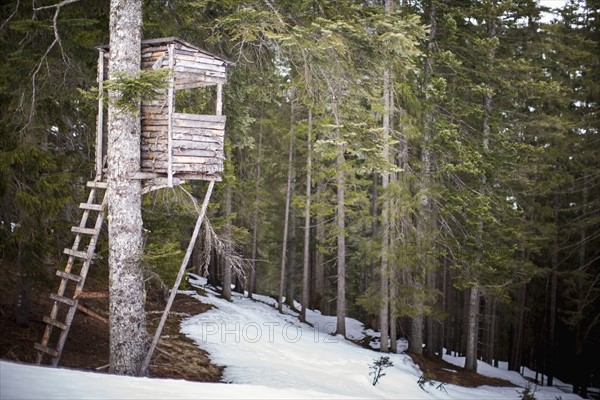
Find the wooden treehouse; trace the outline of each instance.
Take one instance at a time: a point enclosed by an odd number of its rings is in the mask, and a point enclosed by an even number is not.
[[[141,48],[142,70],[169,69],[171,73],[168,89],[159,92],[155,99],[143,102],[141,106],[141,162],[139,179],[166,180],[169,187],[183,179],[220,180],[223,169],[225,117],[222,113],[222,88],[227,79],[227,68],[231,62],[174,37],[144,40]],[[101,122],[105,120],[104,115],[99,115],[96,163],[97,173],[102,168],[106,150],[107,129]],[[99,83],[108,78],[109,47],[101,47],[98,70],[103,79],[99,79]],[[191,102],[204,102],[203,114],[186,112]]]
[[[184,180],[206,180],[210,182],[188,252],[193,246],[215,182],[220,181],[223,170],[225,118],[222,114],[222,88],[227,80],[227,69],[232,63],[175,37],[169,37],[142,41],[140,70],[166,69],[171,72],[167,89],[158,89],[156,98],[141,103],[141,163],[139,171],[134,178],[145,181],[145,191],[177,185]],[[78,303],[80,299],[96,298],[107,294],[84,292],[84,286],[89,267],[93,263],[96,245],[104,220],[107,204],[106,191],[108,187],[105,170],[111,165],[105,165],[107,142],[107,112],[100,97],[98,106],[95,165],[96,179],[86,185],[90,188],[87,201],[79,206],[82,211],[81,223],[70,230],[76,235],[72,247],[63,251],[69,256],[64,270],[57,271],[57,276],[61,279],[58,291],[50,295],[53,305],[50,314],[44,317],[46,328],[40,343],[35,343],[35,348],[38,352],[37,364],[41,364],[46,356],[50,356],[52,365],[58,364],[72,321],[77,310],[107,322],[105,318]],[[98,71],[99,92],[103,93],[103,82],[108,79],[108,65],[110,50],[107,45],[99,48]],[[158,329],[152,346],[156,346],[160,333]],[[180,274],[190,257],[186,253]],[[173,299],[169,300],[163,319],[167,314]],[[154,348],[148,355],[148,363]]]

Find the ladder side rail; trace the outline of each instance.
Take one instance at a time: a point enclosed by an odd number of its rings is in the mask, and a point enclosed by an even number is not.
[[[102,201],[102,211],[98,213],[94,228],[95,230],[95,234],[91,236],[89,244],[87,250],[88,257],[84,261],[81,270],[79,274],[82,279],[77,283],[76,288],[76,293],[81,292],[83,289],[89,268],[91,265],[99,236],[100,235],[104,220],[106,211],[105,210],[107,202],[107,197],[106,192]]]
[[[79,226],[79,228],[85,228],[87,225],[87,221],[91,210],[84,210]],[[83,236],[81,233],[76,233],[76,234],[71,250],[78,251],[81,240]],[[74,256],[70,255],[65,268],[65,272],[70,273],[74,264],[75,258]],[[97,188],[91,188],[88,198],[87,203],[93,202],[96,196]],[[63,286],[64,279],[58,292],[58,294],[63,295],[65,289]]]
[[[79,299],[75,297],[74,303],[69,309],[66,316],[65,320],[66,328],[62,330],[57,343],[56,350],[58,355],[52,359],[52,365],[57,366],[60,359],[69,330],[79,303]]]
[[[57,366],[59,361],[73,320],[78,307],[79,299],[76,295],[83,290],[90,265],[91,266],[97,242],[105,217],[105,210],[107,199],[106,191],[102,201],[102,211],[99,212],[97,216],[94,228],[95,230],[95,234],[91,236],[87,251],[88,256],[84,261],[79,274],[81,280],[77,283],[74,296],[75,303],[70,308],[67,313],[65,320],[66,328],[62,330],[58,341],[56,349],[58,352],[58,356],[54,357],[52,361],[53,366]]]
[[[82,279],[77,283],[77,287],[75,293],[83,288],[89,265],[93,255],[104,217],[104,212],[101,210],[96,221],[96,233],[90,240],[90,245],[88,245],[88,255],[83,264],[80,274],[83,272]],[[63,330],[59,338],[59,342],[58,357],[54,357],[53,364],[56,365],[61,354],[63,346],[77,306],[77,299],[75,299],[76,303],[70,307],[67,313],[66,321],[67,329]],[[40,343],[43,347],[47,347],[54,328],[53,324],[46,324],[45,330]],[[70,279],[62,275],[58,290],[56,293],[60,296],[64,296],[67,285]],[[60,304],[55,300],[49,315],[49,320],[56,320],[58,315]],[[69,255],[64,272],[70,274],[77,258],[73,255]],[[86,228],[90,210],[84,210],[80,221],[79,228]],[[77,252],[82,239],[83,234],[78,232],[76,235],[71,249]],[[97,187],[92,187],[88,196],[87,203],[92,203],[96,197]],[[38,365],[42,363],[44,356],[44,352],[38,351],[38,355],[36,361]],[[106,201],[106,192],[101,204],[105,205]]]

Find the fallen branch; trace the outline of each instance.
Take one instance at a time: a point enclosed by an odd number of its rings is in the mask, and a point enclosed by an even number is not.
[[[90,316],[103,322],[108,325],[109,323],[108,319],[89,309],[85,307],[80,304],[77,304],[77,309]]]

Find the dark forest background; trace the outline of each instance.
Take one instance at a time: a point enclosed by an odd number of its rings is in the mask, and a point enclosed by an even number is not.
[[[388,334],[392,352],[396,337],[409,337],[412,352],[436,356],[446,350],[466,355],[473,340],[477,358],[490,362],[507,361],[514,371],[524,365],[548,375],[546,385],[555,376],[581,386],[599,385],[600,328],[600,1],[569,1],[550,18],[541,19],[549,11],[532,0],[374,1],[341,1],[145,0],[144,39],[175,36],[234,61],[224,93],[224,113],[227,117],[226,172],[212,199],[208,216],[217,235],[229,239],[255,269],[233,278],[238,288],[278,296],[282,286],[287,300],[307,295],[304,303],[327,314],[344,313]],[[85,196],[85,182],[93,177],[96,102],[90,89],[96,86],[97,45],[108,43],[108,4],[104,1],[68,1],[58,8],[49,0],[28,3],[17,1],[2,2],[0,17],[0,266],[19,271],[13,318],[28,323],[28,292],[33,284],[55,289],[54,271],[64,263],[62,251],[72,239],[69,228],[79,219],[77,205]],[[144,227],[149,230],[145,251],[145,266],[152,279],[172,284],[195,219],[188,195],[178,188],[152,192],[144,197]],[[176,99],[181,111],[201,113],[211,96],[199,90]],[[212,283],[220,284],[227,254],[216,254],[208,268]],[[185,191],[201,197],[204,183],[186,183]],[[193,267],[203,269],[200,242]],[[106,272],[106,257],[99,257],[94,268]],[[106,253],[106,237],[102,237],[99,250]]]

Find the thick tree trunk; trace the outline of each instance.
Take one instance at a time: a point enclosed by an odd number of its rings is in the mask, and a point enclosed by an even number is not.
[[[111,90],[109,94],[108,119],[108,195],[109,281],[110,373],[136,376],[142,365],[146,354],[147,346],[144,281],[140,261],[143,252],[142,243],[141,182],[131,177],[140,169],[140,127],[139,104],[137,112],[115,109],[114,102],[120,94]],[[140,69],[141,55],[141,0],[110,0],[110,48],[109,75],[112,80],[119,72],[132,76]]]
[[[411,324],[409,346],[409,352],[419,355],[423,355],[423,323],[424,321],[422,313],[411,318]]]
[[[304,224],[304,238],[303,261],[303,275],[302,298],[302,307],[300,315],[300,320],[304,322],[306,321],[306,310],[308,306],[310,295],[310,225],[311,215],[310,211],[311,205],[311,192],[312,152],[311,147],[312,143],[312,111],[309,107],[308,112],[307,146],[306,173],[306,192]]]

